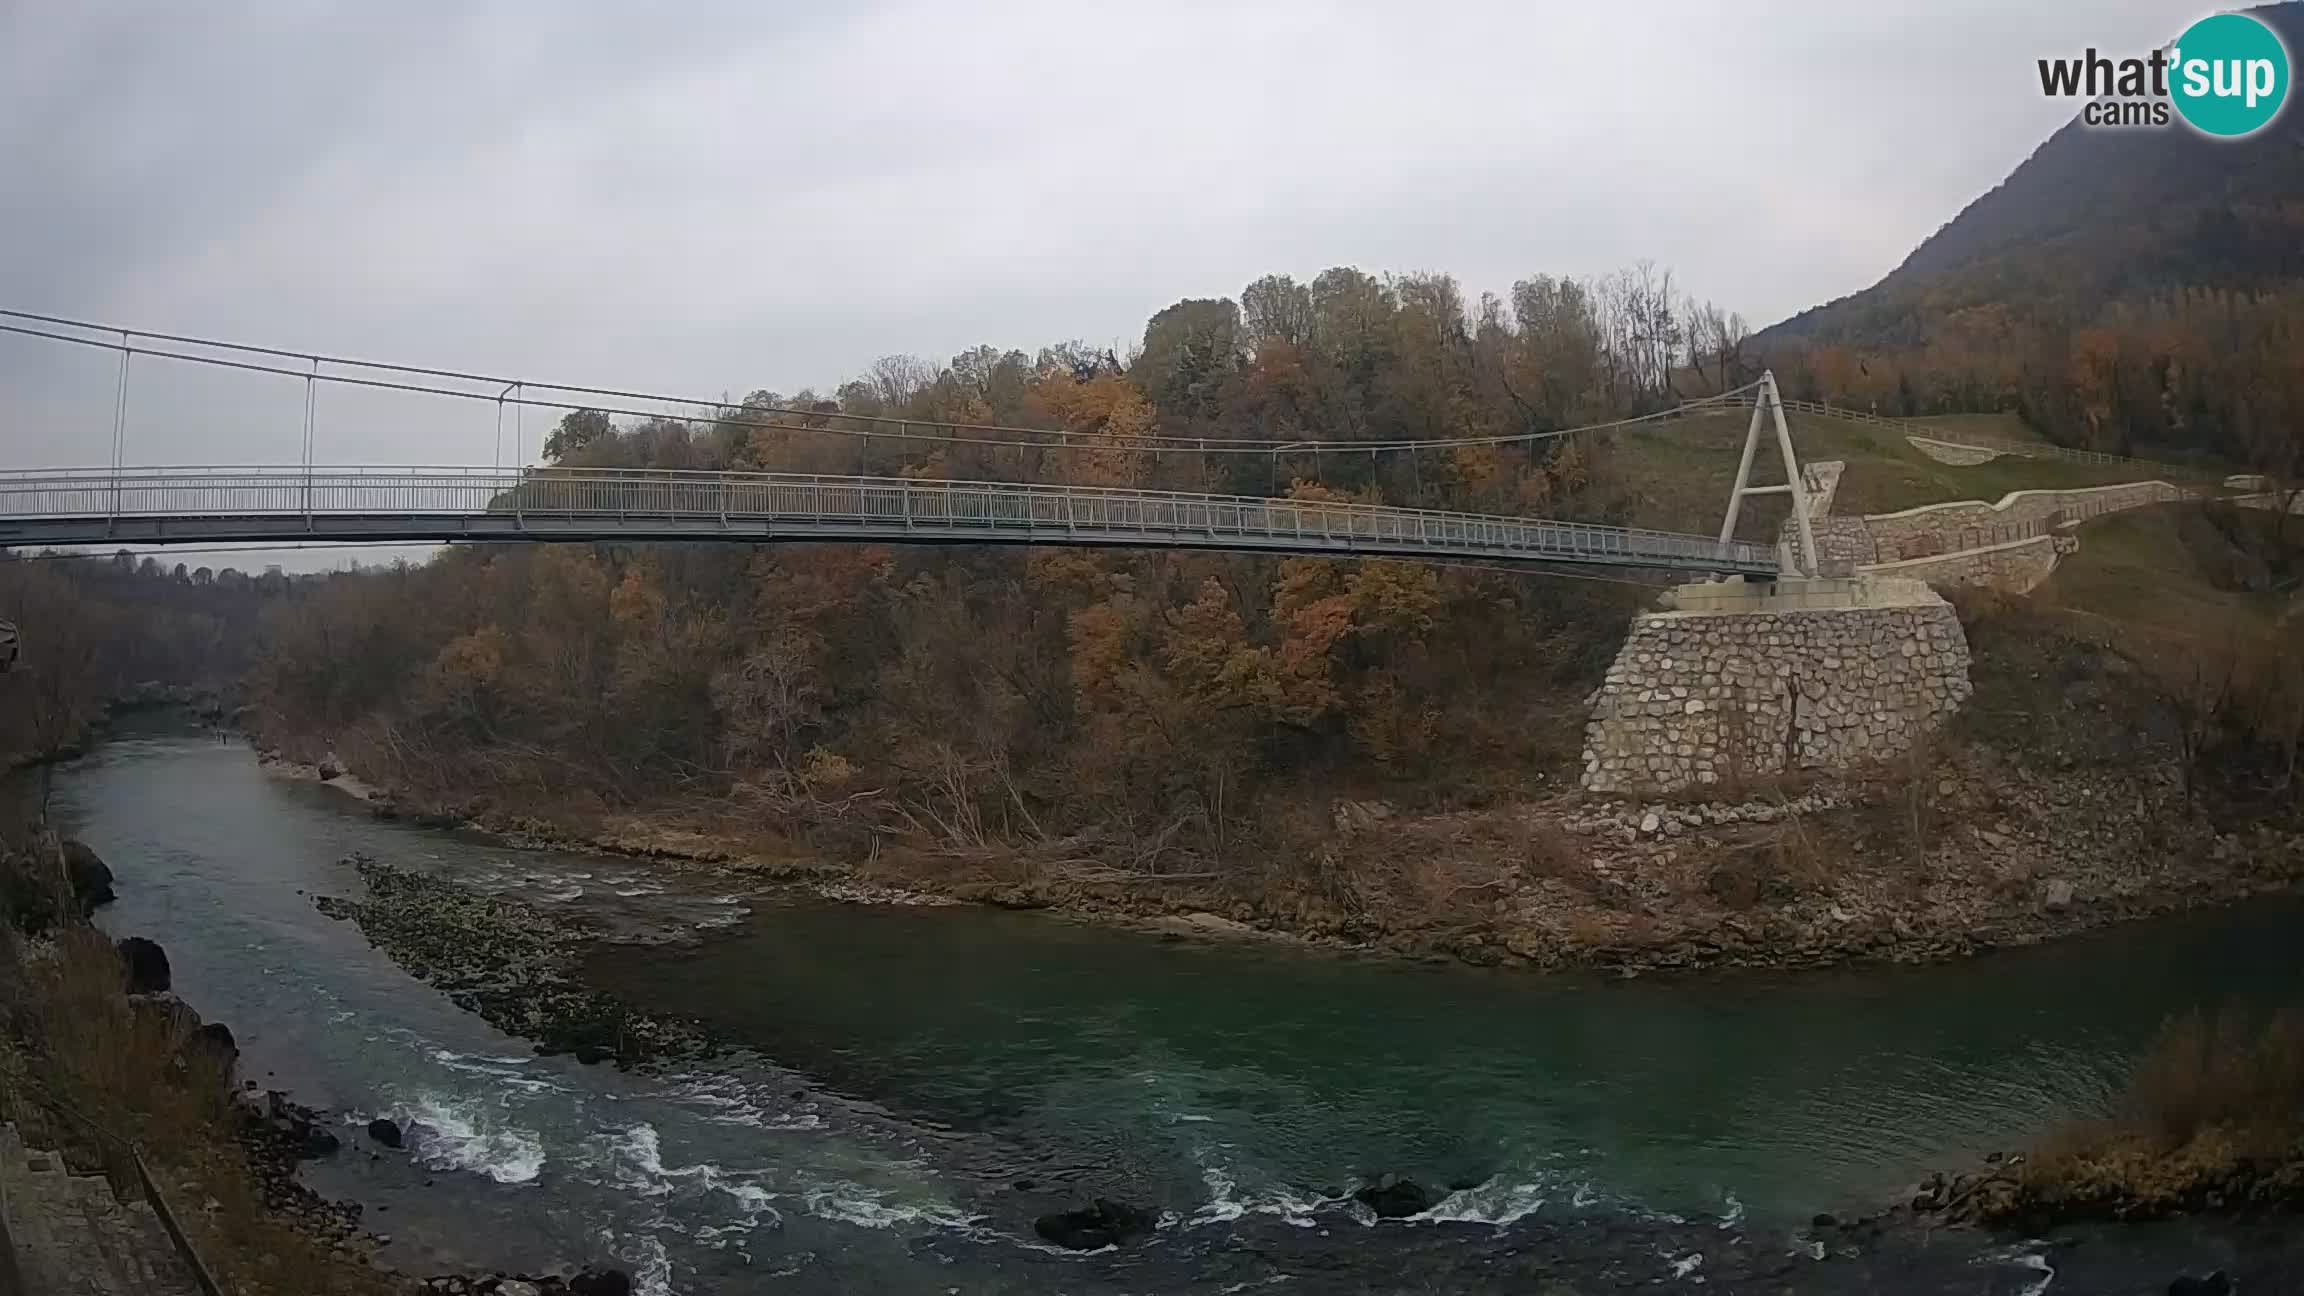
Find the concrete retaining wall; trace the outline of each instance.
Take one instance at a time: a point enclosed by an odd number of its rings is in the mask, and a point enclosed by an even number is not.
[[[1867,515],[1865,521],[1874,545],[1874,562],[1887,563],[1993,545],[2043,534],[2059,525],[2107,513],[2187,498],[2187,491],[2163,480],[2093,488],[2014,491],[1995,504],[1970,501],[1925,506],[1895,513]]]
[[[2012,593],[2028,593],[2045,582],[2055,569],[2060,557],[2077,549],[2077,538],[2065,535],[2043,534],[2032,537],[1980,548],[1889,563],[1861,565],[1857,570],[1862,575],[1919,579],[1935,587],[1988,587]]]
[[[1999,458],[2004,452],[1997,449],[1965,445],[1918,436],[1907,436],[1907,442],[1929,459],[1950,465],[1961,466],[1976,466]]]

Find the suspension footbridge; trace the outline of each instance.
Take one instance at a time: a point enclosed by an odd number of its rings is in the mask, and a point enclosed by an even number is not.
[[[1536,519],[1301,500],[1032,484],[653,470],[255,467],[42,471],[0,475],[0,546],[275,541],[821,541],[1108,546],[1288,552],[1309,555],[1474,558],[1762,575],[1778,569],[1773,547],[1687,535]]]
[[[1266,497],[1071,484],[878,476],[516,465],[480,467],[325,467],[314,462],[316,392],[332,384],[496,404],[499,458],[506,409],[591,409],[662,419],[672,398],[323,356],[0,311],[0,333],[119,354],[111,465],[0,470],[0,546],[630,541],[859,542],[1130,547],[1498,561],[1769,577],[1787,566],[1779,548],[1732,539],[1734,511],[1718,536],[1275,495]],[[293,465],[141,467],[125,462],[131,363],[139,358],[285,376],[304,383],[304,462]],[[702,424],[1023,453],[1041,460],[1084,451],[1111,456],[1268,456],[1277,482],[1282,457],[1400,453],[1525,444],[1687,413],[1684,409],[1583,429],[1421,442],[1327,442],[1140,436],[1118,441],[1075,432],[870,418],[831,411],[687,401],[680,416]],[[1748,494],[1799,490],[1772,378],[1728,394],[1751,399],[1752,429],[1732,505]],[[1791,487],[1751,487],[1746,482],[1766,411],[1774,407]]]

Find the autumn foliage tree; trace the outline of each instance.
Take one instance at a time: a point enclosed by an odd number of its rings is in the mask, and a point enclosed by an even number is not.
[[[1120,841],[1131,864],[1150,869],[1230,867],[1285,807],[1321,800],[1336,779],[1400,798],[1448,800],[1485,777],[1517,779],[1576,759],[1576,697],[1640,592],[1398,562],[1049,548],[1022,551],[846,545],[766,546],[460,546],[422,567],[298,582],[265,616],[258,710],[275,739],[330,744],[366,774],[424,800],[569,814],[666,804],[724,807],[766,830],[812,832],[832,818],[867,835],[972,851],[997,842]],[[1188,299],[1153,315],[1132,355],[1066,341],[1036,351],[975,346],[941,365],[888,356],[830,395],[758,391],[721,410],[621,424],[589,411],[567,417],[545,448],[556,465],[985,478],[1593,517],[1592,466],[1573,439],[1493,443],[1669,401],[1675,372],[1720,356],[1695,353],[1699,308],[1652,268],[1593,282],[1536,276],[1476,299],[1446,274],[1381,276],[1342,266],[1311,277],[1265,276],[1232,299]],[[1029,425],[1046,436],[957,439],[934,432],[953,423]]]

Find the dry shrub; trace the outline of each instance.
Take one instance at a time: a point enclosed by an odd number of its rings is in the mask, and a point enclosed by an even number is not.
[[[2212,1128],[2287,1134],[2304,1124],[2304,1020],[2287,1011],[2259,1024],[2243,1012],[2227,1011],[2210,1020],[2195,1012],[2165,1024],[2151,1049],[2134,1065],[2119,1106],[2120,1119],[2170,1147],[2180,1146]]]
[[[2189,697],[2195,709],[2195,749],[2240,739],[2256,745],[2272,757],[2266,771],[2278,792],[2292,790],[2304,748],[2304,654],[2296,653],[2294,628],[2241,621],[2238,617],[2202,649]]]
[[[1364,919],[1369,907],[1361,885],[1373,875],[1379,886],[1396,880],[1383,875],[1400,867],[1398,858],[1362,859],[1350,843],[1340,841],[1323,806],[1298,800],[1275,798],[1260,805],[1262,813],[1253,830],[1252,851],[1243,853],[1256,864],[1226,872],[1225,880],[1244,901],[1275,915],[1334,926]]]
[[[1915,861],[1924,857],[1937,832],[1940,818],[1937,791],[1937,745],[1932,735],[1913,742],[1908,749],[1889,763],[1901,834],[1908,852]]]
[[[1787,813],[1777,821],[1767,841],[1768,856],[1775,875],[1796,887],[1806,889],[1824,886],[1831,880],[1832,872],[1823,844],[1807,825],[1805,816]]]
[[[18,847],[0,846],[0,922],[30,935],[41,935],[77,910],[53,838],[25,842]]]
[[[1703,888],[1713,901],[1728,909],[1743,910],[1760,904],[1790,899],[1795,892],[1823,887],[1832,879],[1825,850],[1800,816],[1790,814],[1768,826],[1749,828],[1722,841],[1713,864],[1703,875]]]
[[[1607,915],[1595,912],[1579,910],[1567,913],[1560,920],[1560,928],[1563,939],[1572,946],[1583,947],[1607,946],[1616,942],[1619,928]]]
[[[2071,1124],[2052,1132],[2033,1148],[2020,1173],[2021,1192],[2000,1212],[2012,1218],[2028,1216],[2143,1218],[2206,1207],[2304,1203],[2304,1026],[2294,1014],[2282,1014],[2260,1024],[2242,1013],[2228,1012],[2211,1021],[2194,1013],[2166,1023],[2152,1047],[2136,1063],[2111,1117]]]
[[[1530,818],[1524,821],[1519,853],[1523,867],[1529,876],[1573,881],[1590,878],[1582,844],[1556,821],[1545,818]]]
[[[1973,628],[2005,617],[2018,605],[2019,597],[1993,586],[1960,586],[1944,590],[1943,595],[1952,605],[1964,629]]]
[[[1657,944],[1663,937],[1665,929],[1656,919],[1644,912],[1632,912],[1624,915],[1618,926],[1620,943],[1632,946],[1645,946]]]
[[[59,931],[52,952],[26,969],[25,992],[30,1032],[40,1043],[36,1073],[50,1093],[66,1095],[84,1114],[117,1131],[128,1132],[156,1151],[168,1153],[208,1142],[225,1116],[227,1078],[209,1058],[182,1051],[188,1023],[154,1000],[135,1004],[124,995],[122,965],[112,942],[94,929],[74,925]]]
[[[1756,844],[1728,845],[1720,853],[1720,857],[1705,876],[1705,890],[1712,900],[1723,907],[1739,911],[1751,908],[1762,900],[1778,873],[1773,858],[1774,844],[1772,836]]]
[[[137,1145],[196,1251],[229,1290],[248,1296],[305,1296],[312,1293],[374,1296],[397,1290],[384,1276],[331,1254],[329,1245],[293,1228],[271,1209],[235,1135],[225,1070],[212,1056],[184,1048],[190,1019],[171,1010],[167,1000],[127,998],[118,951],[102,933],[77,924],[60,930],[52,945],[37,950],[11,939],[19,954],[5,988],[21,1046],[0,1043],[0,1114],[19,1123],[36,1143],[66,1150],[73,1165],[105,1166],[117,1191],[130,1196],[139,1191],[132,1168],[89,1132],[88,1123]]]
[[[1485,910],[1489,904],[1506,893],[1512,880],[1509,870],[1486,862],[1456,858],[1413,856],[1398,863],[1400,885],[1393,888],[1427,920],[1460,921],[1475,912]]]

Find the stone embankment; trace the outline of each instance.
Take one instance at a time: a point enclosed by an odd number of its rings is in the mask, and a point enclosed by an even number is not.
[[[75,1296],[197,1296],[199,1289],[150,1205],[140,1200],[121,1200],[102,1173],[75,1174],[58,1153],[27,1148],[14,1124],[0,1125],[0,1238],[0,1283],[15,1277],[18,1289],[36,1296],[53,1293]]]
[[[2015,491],[1992,503],[1970,500],[1927,505],[1891,513],[1865,515],[1863,520],[1874,549],[1873,562],[1882,563],[1954,553],[2036,536],[2092,517],[2190,498],[2193,493],[2173,483],[2157,480],[2091,488]]]

